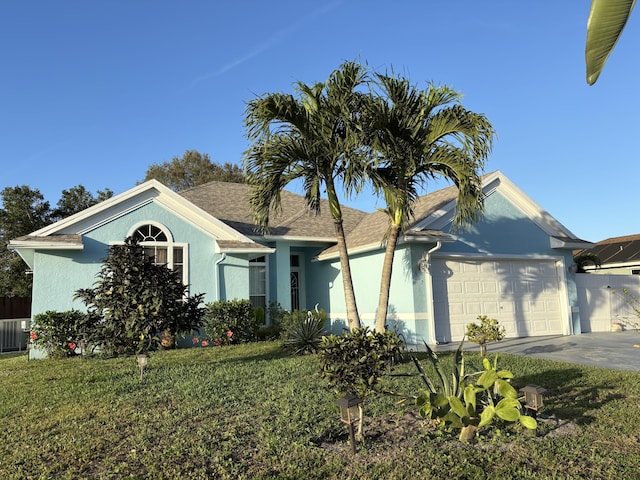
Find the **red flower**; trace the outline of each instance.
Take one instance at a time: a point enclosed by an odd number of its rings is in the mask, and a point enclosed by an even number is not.
[[[233,333],[230,329],[227,333],[227,335],[229,338],[232,337]]]
[[[194,345],[198,343],[199,341],[200,340],[196,337],[195,336],[192,340],[192,342]]]
[[[76,344],[72,342],[71,342],[67,344],[69,345],[67,346],[71,349],[70,350],[74,351],[76,348]]]
[[[216,339],[214,342],[215,345],[218,346],[219,346],[221,342],[220,341],[219,339]]]
[[[34,340],[38,337],[37,336],[35,332],[31,332],[30,334],[30,338],[33,340]]]
[[[202,342],[202,346],[205,347],[209,345],[209,342],[207,340],[203,340]]]

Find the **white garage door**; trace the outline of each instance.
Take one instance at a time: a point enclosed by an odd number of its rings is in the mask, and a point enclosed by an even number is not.
[[[466,324],[476,321],[478,315],[486,315],[497,320],[506,328],[507,338],[563,334],[563,327],[558,276],[555,261],[541,260],[499,260],[491,261],[474,259],[464,260],[433,259],[431,267],[435,321],[435,333],[437,342],[460,341],[466,332]]]

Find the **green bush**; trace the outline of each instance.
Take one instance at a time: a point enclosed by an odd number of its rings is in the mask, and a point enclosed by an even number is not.
[[[326,313],[323,309],[308,310],[296,311],[285,314],[281,327],[281,335],[283,342],[283,346],[290,349],[299,354],[306,353],[313,353],[317,351],[322,340],[327,319]]]
[[[34,316],[34,323],[31,333],[31,339],[34,346],[44,349],[51,358],[61,358],[74,355],[88,346],[91,340],[92,328],[90,316],[77,310],[70,310],[65,312],[48,311]]]
[[[375,391],[376,387],[383,376],[397,358],[402,348],[402,342],[396,333],[389,331],[379,332],[371,331],[365,327],[340,336],[332,335],[324,337],[321,342],[319,352],[321,363],[321,376],[329,381],[329,385],[341,394],[351,394],[363,399]]]
[[[256,340],[258,331],[261,325],[254,313],[254,308],[249,300],[241,300],[235,299],[229,300],[217,301],[206,305],[206,311],[204,315],[203,324],[204,330],[208,338],[212,341],[214,345],[222,345],[244,343]]]

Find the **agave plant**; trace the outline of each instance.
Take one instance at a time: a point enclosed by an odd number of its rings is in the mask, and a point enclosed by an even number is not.
[[[534,418],[522,415],[522,407],[516,390],[509,382],[514,376],[509,370],[497,370],[497,355],[492,365],[486,357],[483,361],[484,371],[465,375],[462,342],[455,353],[453,369],[451,375],[447,375],[438,357],[425,342],[428,356],[440,379],[440,384],[437,388],[424,372],[418,361],[414,359],[426,387],[417,394],[416,401],[421,416],[429,418],[438,418],[455,428],[461,428],[459,439],[467,442],[474,439],[478,429],[490,424],[496,417],[508,422],[519,422],[528,429],[537,429],[537,423]],[[478,375],[478,380],[474,384],[471,379]]]
[[[323,336],[327,317],[325,311],[316,309],[300,312],[292,312],[291,318],[284,334],[283,345],[299,354],[316,352],[318,349]]]

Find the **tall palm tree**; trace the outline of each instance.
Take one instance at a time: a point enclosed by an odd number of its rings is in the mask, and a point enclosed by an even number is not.
[[[357,167],[361,162],[363,138],[360,124],[360,108],[365,94],[357,89],[367,83],[368,74],[363,66],[352,62],[345,62],[325,82],[309,85],[299,82],[295,85],[297,96],[275,92],[248,102],[245,121],[251,145],[244,158],[244,166],[248,183],[253,186],[250,203],[255,222],[267,232],[270,214],[280,209],[280,192],[292,181],[301,179],[308,207],[315,213],[320,213],[321,189],[325,188],[334,224],[340,259],[349,329],[360,328],[360,323],[347,252],[341,207],[338,197],[338,188],[343,188],[347,195],[357,191],[362,184],[361,169]]]
[[[461,95],[448,87],[430,84],[426,90],[420,90],[410,84],[408,80],[400,77],[377,74],[375,79],[379,89],[371,95],[366,114],[370,144],[377,159],[369,167],[368,174],[377,192],[383,194],[389,219],[375,327],[376,331],[384,331],[387,313],[394,255],[400,233],[406,229],[413,217],[413,206],[425,184],[436,177],[442,177],[454,183],[459,188],[453,223],[454,230],[478,219],[483,209],[483,197],[480,178],[486,159],[491,151],[494,134],[494,129],[485,116],[464,109],[460,103]]]

